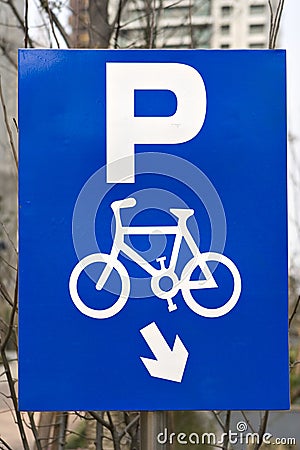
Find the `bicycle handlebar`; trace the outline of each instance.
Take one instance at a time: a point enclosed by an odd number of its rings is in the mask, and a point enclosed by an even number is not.
[[[132,197],[133,198],[128,198],[121,200],[114,201],[111,205],[112,210],[115,211],[121,209],[130,208],[135,206],[137,202],[136,203],[136,199]]]

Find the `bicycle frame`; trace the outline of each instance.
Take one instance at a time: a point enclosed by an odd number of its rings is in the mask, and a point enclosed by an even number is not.
[[[141,226],[125,227],[121,225],[119,221],[116,221],[117,226],[115,236],[110,255],[112,259],[112,263],[106,266],[95,287],[100,290],[103,287],[109,276],[113,267],[113,263],[118,257],[119,253],[125,254],[153,277],[161,274],[162,268],[158,269],[154,267],[124,241],[124,237],[127,235],[175,235],[175,239],[170,260],[169,267],[165,269],[174,271],[177,263],[180,247],[184,238],[194,257],[200,256],[200,252],[193,238],[186,225],[187,217],[178,217],[178,224],[174,226]]]
[[[161,235],[159,234],[168,235],[175,235],[175,240],[169,267],[172,267],[174,264],[175,257],[179,255],[174,253],[174,250],[176,241],[180,243],[176,246],[178,246],[178,251],[182,238],[182,237],[177,226],[167,226],[163,227],[129,227],[122,232],[122,237],[123,241],[119,251],[131,258],[135,262],[152,276],[156,276],[162,270],[154,267],[146,260],[135,250],[128,245],[124,240],[125,235]]]

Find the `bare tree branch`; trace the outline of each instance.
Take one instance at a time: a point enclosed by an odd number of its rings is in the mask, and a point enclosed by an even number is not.
[[[11,264],[0,254],[0,260],[11,269],[15,271],[17,271],[17,268],[15,267]]]
[[[269,37],[269,44],[268,46],[271,50],[272,40],[273,31],[274,23],[274,14],[273,7],[271,1],[272,0],[268,0],[268,3],[270,11],[270,20]]]
[[[8,450],[13,450],[7,443],[4,439],[0,437],[0,443],[4,445],[7,449]]]
[[[193,31],[192,14],[192,0],[189,0],[188,14],[189,18],[189,23],[190,35],[191,47],[193,50],[194,46],[194,35]]]
[[[5,124],[6,128],[9,138],[10,144],[12,151],[15,163],[16,169],[18,172],[18,163],[17,152],[13,139],[13,135],[10,127],[7,113],[6,106],[3,94],[2,88],[1,75],[0,77],[0,98],[2,106],[4,117]]]
[[[216,411],[211,411],[214,417],[217,421],[219,425],[223,431],[224,433],[225,431],[225,426],[223,422],[221,420],[219,416],[219,413]]]
[[[5,301],[12,307],[14,306],[13,301],[6,288],[2,283],[0,280],[0,293]]]
[[[10,236],[8,231],[7,231],[6,227],[2,221],[0,221],[0,224],[7,238],[15,252],[16,255],[18,253],[14,243]]]
[[[28,414],[31,426],[32,432],[34,437],[35,443],[37,450],[42,450],[42,448],[38,433],[38,432],[34,418],[34,413],[32,412],[28,412]]]
[[[64,41],[68,48],[71,48],[70,39],[65,29],[62,25],[56,14],[52,11],[54,10],[50,8],[48,0],[40,0],[40,4],[43,9],[47,14],[49,18],[53,34],[59,49],[59,42],[56,35],[55,31],[54,26],[55,25],[62,37]]]
[[[259,437],[257,442],[255,443],[254,448],[253,450],[258,450],[261,446],[263,442],[263,436],[265,433],[266,432],[269,415],[269,411],[265,411],[261,421],[258,433]]]
[[[279,32],[280,24],[281,19],[284,5],[284,0],[280,0],[277,9],[275,17],[274,25],[273,40],[273,47],[271,48],[275,48],[276,47],[276,43],[278,32]]]
[[[299,295],[296,302],[291,315],[289,319],[289,327],[290,329],[293,320],[297,312],[298,307],[300,302],[300,295]]]
[[[255,433],[255,429],[254,428],[247,417],[244,411],[241,411],[241,413],[244,419],[248,426],[251,430],[254,434]]]
[[[229,434],[230,428],[231,416],[231,412],[229,409],[227,412],[226,410],[225,428],[225,434],[223,446],[224,449],[227,450],[229,446]]]
[[[96,412],[94,411],[89,411],[89,413],[93,418],[97,420],[97,422],[98,422],[109,430],[112,431],[112,426],[113,424],[106,421]]]
[[[25,34],[24,43],[26,49],[28,46],[29,33],[28,20],[28,0],[25,0],[25,8],[24,25],[24,32]]]
[[[123,0],[119,0],[118,9],[116,19],[116,28],[114,40],[115,41],[114,46],[115,49],[119,48],[118,47],[118,41],[121,25],[121,20],[122,6]]]
[[[138,413],[133,419],[125,428],[120,435],[120,439],[125,436],[130,429],[138,423],[140,419],[140,415]]]
[[[1,353],[5,351],[8,343],[12,334],[14,325],[15,315],[17,310],[18,300],[18,273],[17,275],[14,296],[14,301],[12,309],[9,323],[8,330],[3,342],[1,344]]]
[[[6,354],[6,348],[13,331],[14,321],[17,308],[18,294],[18,276],[16,280],[14,299],[14,304],[11,313],[9,327],[6,335],[3,342],[1,341],[1,354],[2,360],[5,370],[8,383],[16,417],[17,424],[22,442],[24,450],[30,450],[24,427],[24,426],[21,414],[18,408],[18,403],[14,380],[13,379],[9,363]]]
[[[3,54],[16,70],[17,68],[17,64],[16,62],[11,56],[5,45],[4,41],[0,42],[0,49],[1,49]]]
[[[268,2],[270,10],[271,19],[270,23],[269,44],[269,48],[274,50],[276,46],[276,42],[280,26],[281,19],[284,5],[284,0],[279,0],[279,2],[276,9],[275,15],[274,17],[274,13],[271,2],[272,1],[268,0]]]
[[[7,1],[3,1],[3,3],[6,3],[11,9],[20,26],[24,33],[24,36],[26,36],[26,30],[25,25],[22,18],[19,13],[15,5],[14,4],[13,0],[5,0]],[[29,46],[33,48],[34,47],[33,42],[29,36],[28,37],[28,42]]]
[[[53,16],[53,14],[49,6],[49,1],[47,0],[42,0],[42,4],[45,6],[43,6],[48,15],[49,20],[52,33],[56,43],[58,49],[60,46],[56,33],[54,25]]]

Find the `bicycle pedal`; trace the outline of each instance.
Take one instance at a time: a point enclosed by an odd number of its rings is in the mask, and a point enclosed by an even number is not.
[[[161,256],[163,257],[156,258],[156,260],[160,265],[161,269],[164,269],[165,267],[166,256]]]
[[[173,311],[177,310],[177,305],[174,303],[168,305],[168,310],[169,312],[173,312]]]

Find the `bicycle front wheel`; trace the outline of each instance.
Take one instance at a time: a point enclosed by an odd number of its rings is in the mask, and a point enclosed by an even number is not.
[[[235,264],[227,257],[221,254],[213,252],[206,252],[194,258],[184,267],[181,278],[182,284],[181,288],[183,297],[187,305],[192,311],[201,316],[211,318],[216,318],[225,315],[231,311],[239,300],[241,289],[241,276]],[[230,298],[221,306],[210,308],[200,305],[194,298],[191,291],[199,289],[212,288],[217,288],[218,286],[207,264],[214,261],[216,265],[221,264],[229,270],[232,276],[233,289]],[[205,279],[195,281],[191,279],[193,272],[199,267],[201,272],[206,274]]]
[[[128,299],[130,290],[130,280],[127,271],[121,262],[117,260],[112,260],[110,255],[103,253],[96,253],[87,256],[78,262],[71,273],[69,283],[69,290],[71,298],[74,304],[81,313],[89,317],[97,319],[105,319],[113,316],[120,312],[125,305]],[[81,298],[78,291],[78,283],[80,275],[82,275],[88,267],[95,263],[100,264],[105,267],[109,264],[111,271],[116,270],[121,280],[121,291],[119,296],[112,306],[104,308],[95,309],[88,306],[86,304]],[[96,288],[96,282],[95,284],[95,290]]]

